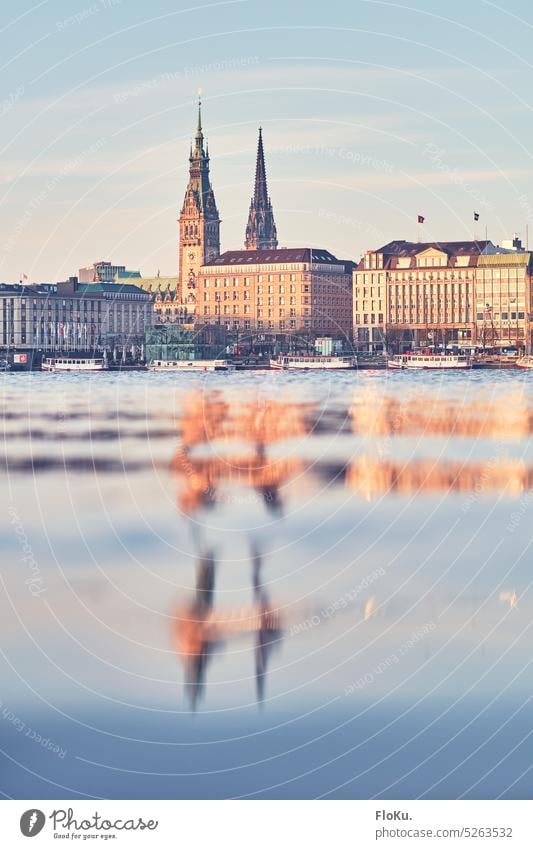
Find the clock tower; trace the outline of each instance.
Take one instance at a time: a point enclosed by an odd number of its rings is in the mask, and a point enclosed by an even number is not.
[[[179,300],[191,316],[195,314],[199,289],[198,281],[200,266],[220,255],[220,221],[214,195],[209,179],[209,155],[204,146],[201,118],[201,101],[198,103],[198,123],[193,145],[191,145],[189,161],[189,180],[179,220],[179,263],[178,282]]]

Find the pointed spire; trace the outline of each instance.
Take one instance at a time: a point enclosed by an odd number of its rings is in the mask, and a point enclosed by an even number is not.
[[[264,156],[264,152],[262,136],[262,127],[259,127],[259,131],[257,155],[255,180],[254,195],[254,200],[257,202],[260,198],[263,203],[268,203],[268,194],[266,176],[266,170]]]
[[[202,103],[201,99],[202,91],[200,88],[198,91],[198,117],[197,132],[197,136],[202,134],[201,111],[201,105]]]
[[[254,195],[251,201],[248,222],[245,239],[245,247],[250,250],[273,249],[277,248],[277,233],[270,198],[268,193],[262,131],[262,127],[259,127],[258,143],[254,189]]]

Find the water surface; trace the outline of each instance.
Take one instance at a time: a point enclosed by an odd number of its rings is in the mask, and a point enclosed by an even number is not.
[[[531,768],[532,614],[531,573],[533,374],[478,371],[467,374],[390,374],[383,372],[320,374],[2,374],[2,474],[0,747],[2,751],[1,792],[14,798],[207,798],[530,797],[533,791]]]

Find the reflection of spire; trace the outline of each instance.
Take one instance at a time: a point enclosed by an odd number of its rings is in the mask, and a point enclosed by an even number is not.
[[[260,619],[256,637],[255,656],[256,688],[257,702],[261,706],[264,700],[266,675],[269,657],[276,646],[280,643],[282,636],[279,613],[271,608],[269,597],[261,582],[262,560],[260,553],[255,543],[252,548],[253,590],[254,600],[259,610]]]
[[[217,612],[214,608],[215,562],[211,551],[199,559],[196,572],[196,592],[192,602],[179,607],[174,616],[174,636],[176,648],[185,668],[185,688],[187,699],[192,710],[196,710],[204,690],[208,665],[215,652],[227,641],[255,634],[255,666],[257,699],[260,705],[264,698],[265,680],[269,657],[275,644],[280,642],[282,635],[279,612],[272,609],[268,595],[261,582],[261,557],[255,545],[252,550],[252,570],[253,604],[250,608]]]
[[[191,708],[196,709],[204,688],[207,668],[215,644],[211,640],[207,621],[211,613],[214,599],[215,571],[215,563],[212,553],[208,552],[198,563],[196,585],[196,594],[193,604],[185,612],[185,616],[177,620],[181,652],[184,657],[186,674],[185,687]]]

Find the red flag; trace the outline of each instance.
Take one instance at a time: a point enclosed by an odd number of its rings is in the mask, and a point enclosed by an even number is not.
[[[418,223],[420,224],[424,223],[425,219],[425,217],[419,214],[418,217]]]

